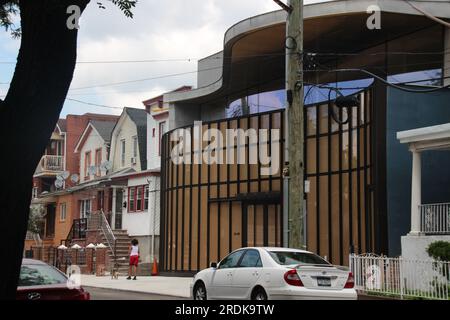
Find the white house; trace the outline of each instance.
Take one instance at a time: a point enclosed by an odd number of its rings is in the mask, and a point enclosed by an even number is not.
[[[80,184],[106,175],[107,171],[101,165],[108,161],[111,138],[111,134],[116,124],[116,121],[90,121],[77,143],[74,153],[80,153]]]
[[[131,168],[138,172],[147,170],[147,114],[146,110],[130,108],[125,108],[116,125],[113,131],[111,141],[111,155],[110,160],[113,164],[113,173],[126,168]]]
[[[147,123],[148,137],[147,151],[148,169],[160,170],[161,164],[161,140],[163,135],[170,130],[169,114],[170,112],[169,103],[164,101],[164,94],[159,96],[145,101],[142,101],[149,115]],[[183,86],[171,92],[182,92],[189,91],[193,88],[189,86]]]
[[[147,135],[147,125],[149,116],[146,110],[140,109],[125,108],[112,133],[110,161],[112,162],[112,174],[119,172],[112,180],[113,192],[113,200],[116,204],[113,209],[112,227],[117,230],[125,230],[131,238],[138,239],[140,246],[142,268],[148,267],[158,255],[159,249],[159,194],[155,198],[155,190],[159,189],[159,170],[147,170]],[[124,169],[127,173],[121,173]]]

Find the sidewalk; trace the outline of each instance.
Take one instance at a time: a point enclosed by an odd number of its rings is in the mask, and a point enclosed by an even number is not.
[[[164,295],[178,297],[189,298],[190,296],[189,288],[192,278],[170,277],[138,277],[137,281],[128,280],[123,276],[116,280],[111,279],[109,276],[101,277],[97,277],[93,275],[81,275],[81,282],[82,286],[107,289],[145,293]]]

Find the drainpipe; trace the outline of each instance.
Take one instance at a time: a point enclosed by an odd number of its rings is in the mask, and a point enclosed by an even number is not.
[[[155,229],[156,219],[156,182],[154,177],[152,177],[151,181],[150,179],[149,192],[151,192],[154,194],[153,199],[153,207],[152,211],[153,217],[153,224],[152,228],[153,228],[152,232],[151,249],[151,258],[152,262],[154,261],[155,245],[155,233],[156,227]],[[154,190],[150,191],[152,187],[152,185],[154,186]]]
[[[116,197],[117,199],[116,192],[117,188],[113,187],[112,200],[112,207],[111,209],[112,213],[111,222],[111,226],[112,230],[115,230],[116,212]]]

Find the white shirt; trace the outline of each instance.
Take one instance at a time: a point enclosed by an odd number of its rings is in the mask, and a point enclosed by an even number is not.
[[[131,250],[130,256],[139,256],[139,250],[138,246],[133,246],[132,245]]]

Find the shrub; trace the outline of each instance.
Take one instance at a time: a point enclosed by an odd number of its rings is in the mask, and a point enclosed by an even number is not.
[[[450,242],[442,241],[431,243],[427,250],[428,255],[432,258],[436,260],[443,261],[447,262],[450,261]]]

